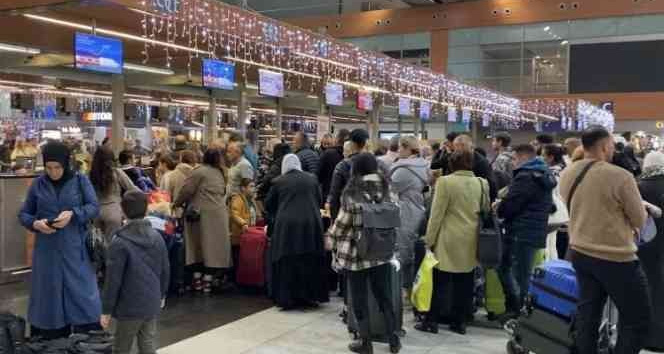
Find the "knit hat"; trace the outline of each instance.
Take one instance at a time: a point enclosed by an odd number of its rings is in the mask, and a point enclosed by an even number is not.
[[[135,190],[129,191],[124,194],[121,202],[121,206],[123,211],[125,215],[128,219],[141,219],[145,217],[147,212],[148,202],[147,195],[142,192]]]

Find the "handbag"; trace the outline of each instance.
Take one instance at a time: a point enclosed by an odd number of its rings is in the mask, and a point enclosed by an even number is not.
[[[477,178],[481,186],[481,202],[479,214],[478,230],[477,257],[479,263],[486,268],[496,268],[501,264],[502,258],[502,236],[499,223],[495,214],[490,208],[485,208],[485,189],[481,178]]]
[[[84,242],[90,261],[99,268],[105,264],[106,256],[106,247],[103,235],[100,229],[95,226],[92,220],[83,225],[85,235]],[[84,191],[81,184],[81,176],[77,174],[77,179],[80,195],[81,193],[81,203],[85,204]]]
[[[427,250],[426,254],[421,263],[415,279],[412,291],[411,302],[418,312],[426,312],[430,311],[433,292],[433,269],[439,262],[431,251]]]
[[[201,217],[200,211],[192,206],[193,205],[188,205],[185,211],[185,212],[184,216],[186,221],[191,223],[198,222],[200,221]]]

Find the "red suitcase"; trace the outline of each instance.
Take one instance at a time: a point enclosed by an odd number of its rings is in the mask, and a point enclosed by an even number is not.
[[[237,266],[236,282],[240,285],[261,287],[265,285],[265,252],[267,248],[267,239],[263,227],[250,227],[245,234],[241,235],[240,242],[239,264]]]

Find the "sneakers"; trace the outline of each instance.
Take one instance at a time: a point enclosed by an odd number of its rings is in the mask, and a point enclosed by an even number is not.
[[[366,339],[360,339],[350,344],[348,348],[352,352],[360,354],[373,354],[373,346],[371,341]]]
[[[437,334],[439,330],[438,328],[438,324],[434,323],[422,322],[415,325],[414,328],[419,331],[435,334]]]

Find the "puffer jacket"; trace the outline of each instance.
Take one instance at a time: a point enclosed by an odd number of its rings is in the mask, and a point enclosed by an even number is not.
[[[296,154],[300,161],[302,165],[302,169],[304,172],[308,172],[317,176],[319,168],[319,163],[320,159],[318,154],[309,146],[304,146],[297,151]]]
[[[543,249],[546,245],[547,230],[549,215],[555,211],[552,195],[552,191],[557,184],[555,177],[550,171],[545,161],[538,157],[523,164],[515,170],[512,184],[507,195],[498,206],[498,217],[505,219],[507,230],[507,237],[515,242],[521,242]]]

